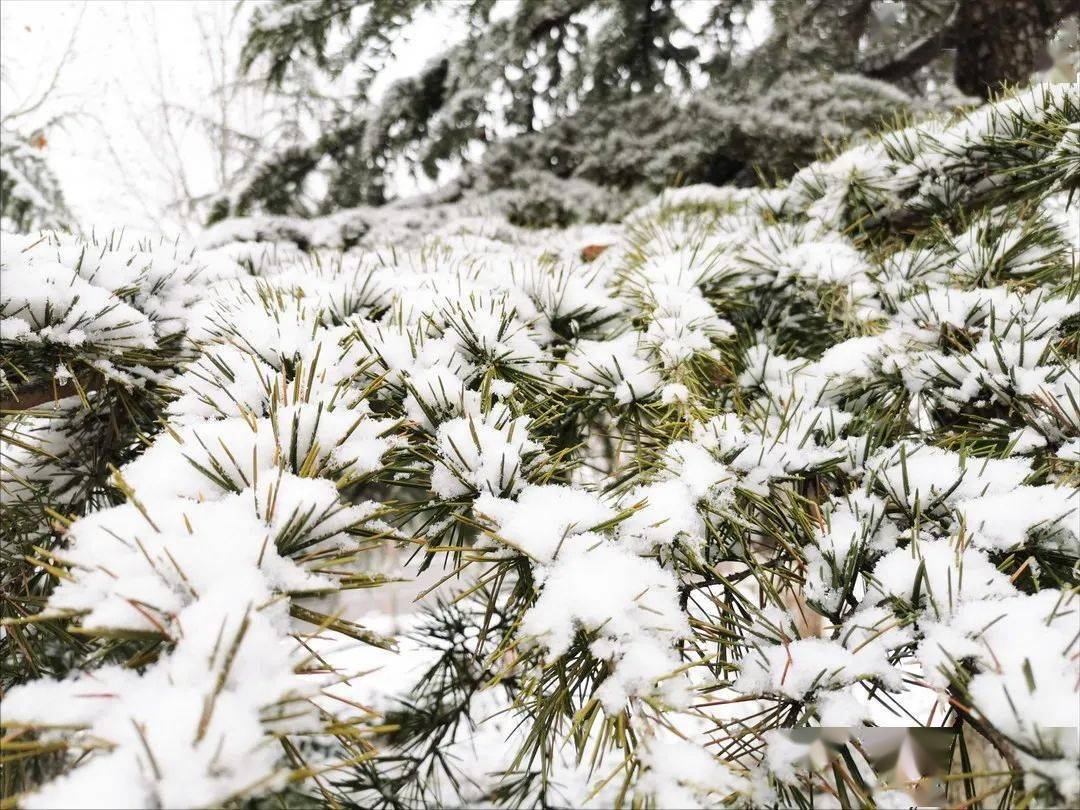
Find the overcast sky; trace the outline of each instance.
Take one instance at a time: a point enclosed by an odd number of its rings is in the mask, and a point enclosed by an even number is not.
[[[211,70],[203,52],[206,26],[227,28],[237,6],[229,0],[2,0],[0,33],[4,70],[0,107],[4,116],[35,100],[48,87],[74,33],[72,51],[46,104],[17,121],[19,132],[27,132],[60,114],[67,116],[63,126],[48,126],[44,153],[59,176],[70,207],[84,227],[112,228],[118,223],[149,230],[179,228],[179,220],[152,220],[146,213],[170,199],[169,166],[183,165],[194,193],[214,191],[213,166],[201,139],[193,134],[170,144],[157,133],[162,95],[177,106],[204,110],[212,81]],[[440,47],[447,34],[446,22],[431,18],[418,25],[400,56],[378,79],[376,90],[395,78],[415,71]],[[233,24],[230,43],[233,48],[241,46],[245,25]]]
[[[154,114],[155,48],[161,46],[162,77],[177,103],[190,102],[206,79],[201,60],[193,58],[201,44],[192,13],[200,6],[213,13],[215,1],[147,3],[4,0],[2,35],[4,75],[2,104],[5,115],[35,99],[47,88],[74,32],[72,55],[60,70],[56,89],[42,108],[17,122],[23,133],[58,115],[67,116],[63,125],[47,127],[46,157],[60,178],[69,206],[85,225],[109,228],[119,222],[150,228],[139,196],[151,203],[163,198],[155,192],[152,148],[138,132]],[[118,175],[117,161],[131,169],[129,182]],[[155,46],[152,34],[161,33]]]

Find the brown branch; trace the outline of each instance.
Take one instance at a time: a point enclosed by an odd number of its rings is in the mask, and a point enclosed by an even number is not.
[[[48,402],[56,402],[64,398],[78,395],[80,391],[89,392],[99,389],[103,379],[99,372],[85,372],[74,377],[61,385],[54,379],[32,383],[13,389],[7,389],[0,396],[0,413],[24,412]]]
[[[959,718],[981,736],[989,742],[1002,758],[1013,775],[1013,780],[1020,780],[1024,771],[1011,744],[1002,733],[992,726],[978,719],[959,698],[955,691],[950,688],[949,702]]]
[[[910,75],[931,61],[948,47],[955,47],[955,28],[962,3],[956,3],[946,20],[933,32],[892,57],[888,62],[875,65],[871,63],[859,67],[861,74],[869,77],[886,81],[896,81]]]

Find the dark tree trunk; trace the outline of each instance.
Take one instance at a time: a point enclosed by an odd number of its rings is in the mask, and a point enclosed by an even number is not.
[[[1049,8],[1052,4],[1043,0],[968,0],[961,3],[952,34],[956,49],[955,78],[958,87],[965,93],[986,98],[1003,83],[1023,83],[1034,71],[1048,66],[1047,38],[1051,25],[1057,21]]]
[[[896,55],[889,62],[862,65],[861,70],[865,75],[890,81],[900,81],[930,62],[947,49],[955,50],[954,76],[957,86],[966,94],[986,98],[1003,84],[1025,83],[1033,72],[1049,67],[1048,41],[1063,20],[1080,13],[1080,0],[957,0],[944,24]]]

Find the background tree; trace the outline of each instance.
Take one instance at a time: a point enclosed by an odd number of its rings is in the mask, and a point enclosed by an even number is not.
[[[136,49],[140,75],[117,87],[136,137],[117,131],[103,122],[100,129],[110,163],[125,188],[157,230],[164,232],[177,229],[189,235],[207,215],[220,189],[240,185],[264,162],[315,132],[322,118],[331,119],[338,113],[332,96],[325,93],[314,78],[307,77],[304,93],[293,93],[287,85],[269,90],[263,81],[240,74],[241,30],[247,25],[251,8],[215,2],[205,6],[192,6],[188,13],[199,35],[200,49],[186,71],[173,71],[169,54],[162,40],[159,9],[151,5],[131,9],[123,17],[130,39],[143,47]],[[194,95],[188,88],[189,83],[199,89]]]
[[[837,1],[759,3],[745,0],[698,4],[666,0],[541,0],[508,6],[483,0],[449,6],[424,0],[318,0],[301,3],[279,0],[254,14],[242,66],[280,88],[313,70],[336,76],[355,71],[354,108],[328,126],[316,141],[287,149],[265,163],[218,202],[212,220],[256,212],[309,215],[386,202],[384,175],[401,161],[432,179],[450,162],[466,162],[461,188],[497,189],[536,185],[535,170],[549,171],[562,180],[571,174],[609,188],[694,182],[754,182],[761,166],[770,178],[786,176],[815,157],[824,138],[840,140],[913,106],[950,106],[968,96],[985,97],[1003,83],[1018,83],[1046,64],[1046,42],[1061,21],[1080,10],[1075,0],[1002,4],[985,0]],[[423,14],[448,15],[464,30],[460,41],[433,57],[420,72],[391,84],[376,105],[369,98],[373,77],[391,56],[390,44]],[[614,141],[658,147],[667,160],[608,168],[603,179],[581,166],[590,152],[609,154]],[[812,122],[790,113],[808,96],[846,99],[826,112],[810,106]],[[753,26],[767,12],[770,32],[758,46],[748,47]],[[318,169],[325,169],[325,191],[313,197],[304,193]],[[487,161],[476,162],[474,145],[496,144]],[[505,170],[508,154],[525,171],[520,177]]]
[[[58,98],[58,87],[73,55],[82,17],[80,13],[55,64],[40,73],[41,81],[27,92],[18,92],[11,80],[11,65],[0,55],[0,196],[0,221],[6,229],[24,232],[31,229],[60,226],[71,223],[71,214],[66,205],[59,181],[45,158],[52,129],[63,127],[82,116],[81,107],[71,99]]]
[[[22,232],[37,228],[56,227],[71,221],[57,177],[50,168],[43,154],[48,142],[41,130],[27,135],[15,129],[0,129],[0,220],[4,228]]]

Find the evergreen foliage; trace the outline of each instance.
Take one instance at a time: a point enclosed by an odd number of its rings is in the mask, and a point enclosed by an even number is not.
[[[19,232],[64,226],[71,221],[58,180],[39,151],[30,144],[35,142],[43,146],[45,142],[41,134],[28,138],[15,131],[4,129],[0,138],[0,221],[5,229]]]
[[[760,170],[771,180],[784,179],[819,155],[823,140],[843,140],[915,107],[944,106],[985,95],[1003,83],[1024,81],[1045,59],[1047,39],[1063,18],[1080,13],[1076,0],[1021,0],[1006,4],[985,0],[778,2],[767,5],[773,24],[767,39],[747,52],[745,45],[753,0],[728,0],[707,4],[667,0],[546,0],[511,4],[477,0],[450,5],[421,0],[278,0],[256,12],[245,51],[245,65],[278,87],[313,71],[356,78],[353,109],[328,124],[316,142],[285,151],[256,170],[240,188],[227,190],[209,220],[263,213],[308,216],[385,202],[383,177],[402,162],[433,179],[451,162],[465,162],[466,185],[520,191],[542,170],[564,178],[571,172],[618,194],[630,185],[656,186],[738,181],[752,184]],[[421,72],[394,82],[373,105],[369,96],[371,82],[413,20],[432,13],[461,21],[463,40],[432,57]],[[537,201],[522,198],[515,207],[547,209],[542,191]],[[490,144],[489,158],[477,166],[475,145]],[[515,160],[524,157],[527,177],[515,177]],[[624,163],[611,165],[611,148]]]
[[[770,180],[785,179],[816,158],[826,143],[847,143],[855,133],[867,131],[882,121],[911,111],[918,106],[904,93],[888,85],[845,73],[827,76],[786,74],[764,93],[696,94],[684,103],[675,98],[641,98],[568,117],[539,132],[494,142],[482,157],[480,187],[511,188],[522,181],[515,175],[526,169],[549,172],[560,178],[574,177],[623,192],[636,189],[655,191],[689,182],[754,185],[758,168],[771,174]]]
[[[1010,807],[1077,805],[1078,734],[1061,709],[1076,701],[1080,454],[1076,192],[1080,183],[1080,97],[1076,85],[1044,85],[957,117],[907,126],[803,168],[778,188],[695,186],[664,194],[614,224],[539,230],[467,215],[430,222],[412,246],[387,229],[369,250],[304,252],[259,244],[280,230],[203,253],[59,235],[3,240],[0,337],[5,365],[4,541],[13,574],[4,580],[4,791],[28,808],[80,805],[88,798],[115,806],[574,806],[905,807],[928,800]],[[441,596],[404,634],[356,621],[349,592],[394,587],[377,563],[390,544]],[[896,783],[873,725],[952,729],[916,741],[942,768],[917,785]],[[339,0],[283,7],[310,33],[291,46],[332,67],[320,30],[352,6]],[[635,71],[682,58],[644,49]],[[807,729],[851,727],[810,746]],[[379,30],[402,23],[412,6],[398,4]],[[64,389],[24,407],[42,383]]]

